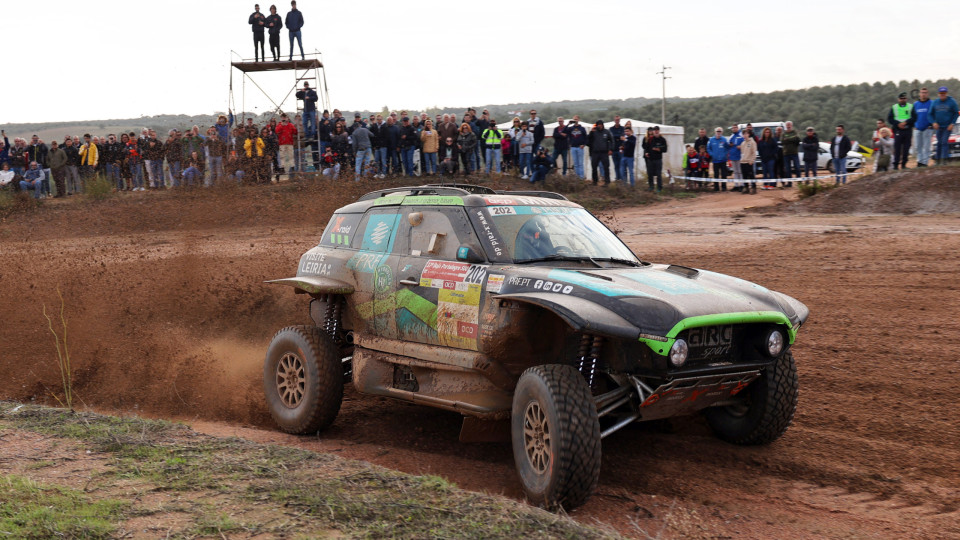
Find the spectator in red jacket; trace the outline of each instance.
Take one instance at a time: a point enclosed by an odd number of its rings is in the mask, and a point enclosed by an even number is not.
[[[282,114],[280,125],[277,125],[275,132],[278,140],[279,148],[279,152],[278,156],[281,168],[291,176],[294,171],[294,145],[297,134],[297,127],[291,122],[286,114]]]

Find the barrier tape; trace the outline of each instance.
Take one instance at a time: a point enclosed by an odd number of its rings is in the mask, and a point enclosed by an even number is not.
[[[837,179],[836,173],[824,176],[786,178],[756,179],[736,179],[729,177],[726,179],[717,179],[705,177],[671,176],[673,180],[682,180],[711,183],[716,182],[760,183],[789,182],[797,182],[809,180],[816,180]],[[844,175],[848,177],[867,173],[862,172],[849,172]]]

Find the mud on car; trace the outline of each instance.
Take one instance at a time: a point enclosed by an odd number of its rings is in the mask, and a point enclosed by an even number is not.
[[[385,396],[463,414],[462,440],[481,440],[498,425],[508,425],[517,471],[528,499],[539,505],[572,507],[582,504],[596,488],[601,464],[601,440],[632,423],[702,412],[715,435],[734,444],[767,444],[781,436],[792,422],[798,398],[798,378],[790,347],[809,312],[800,301],[749,282],[704,270],[641,261],[602,223],[586,210],[558,194],[543,192],[498,192],[475,185],[405,187],[372,192],[333,213],[317,246],[302,254],[296,276],[269,282],[288,285],[307,297],[313,325],[285,327],[275,335],[266,355],[262,382],[271,413],[281,430],[297,434],[317,433],[337,418],[346,381],[361,393]]]

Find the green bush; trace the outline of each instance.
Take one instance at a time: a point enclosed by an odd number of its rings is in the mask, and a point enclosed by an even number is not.
[[[114,187],[111,182],[102,175],[98,175],[92,179],[88,179],[85,184],[84,193],[90,198],[94,200],[104,200],[112,195]]]
[[[810,197],[819,193],[828,191],[834,188],[835,184],[821,183],[816,179],[809,183],[798,183],[800,199]]]

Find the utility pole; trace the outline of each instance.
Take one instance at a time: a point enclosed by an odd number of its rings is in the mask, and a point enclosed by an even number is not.
[[[665,119],[665,83],[666,79],[672,78],[666,76],[666,70],[673,68],[666,66],[662,66],[662,71],[655,73],[662,76],[662,116],[661,123],[665,125],[666,124]]]

